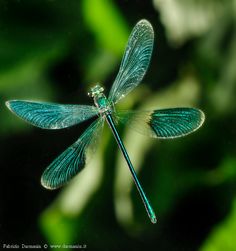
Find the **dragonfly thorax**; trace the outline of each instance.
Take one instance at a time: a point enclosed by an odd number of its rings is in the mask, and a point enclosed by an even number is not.
[[[91,97],[93,97],[95,106],[99,108],[100,112],[100,113],[104,114],[108,112],[109,114],[111,111],[111,106],[107,98],[106,97],[103,92],[104,90],[104,88],[98,84],[91,88],[91,89],[89,93],[87,94]]]

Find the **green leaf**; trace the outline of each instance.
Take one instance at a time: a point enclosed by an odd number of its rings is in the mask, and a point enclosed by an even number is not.
[[[129,31],[125,22],[118,10],[112,1],[106,0],[84,0],[82,5],[84,14],[84,17],[87,24],[94,33],[98,42],[102,47],[107,49],[119,57],[123,52],[129,35]]]
[[[230,214],[229,215],[224,221],[214,228],[205,242],[201,248],[200,251],[223,251],[221,250],[228,251],[235,251],[236,249],[236,241],[235,237],[236,229],[236,198],[233,203],[232,209]]]
[[[87,25],[89,29],[95,37],[96,45],[91,58],[88,62],[86,67],[86,71],[85,82],[89,82],[104,81],[109,74],[113,71],[115,67],[119,62],[124,51],[126,43],[127,43],[129,34],[129,29],[122,16],[113,2],[114,1],[102,0],[84,0],[82,3],[82,9],[84,18]]]

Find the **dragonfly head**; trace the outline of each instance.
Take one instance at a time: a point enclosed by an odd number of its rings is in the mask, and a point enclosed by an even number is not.
[[[103,87],[98,84],[97,84],[93,87],[92,87],[88,93],[89,98],[90,97],[94,97],[99,95],[99,94],[103,93],[104,89]]]

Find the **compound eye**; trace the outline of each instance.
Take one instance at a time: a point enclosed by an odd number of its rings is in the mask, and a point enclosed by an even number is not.
[[[93,93],[94,92],[90,91],[86,94],[90,97],[93,97]]]

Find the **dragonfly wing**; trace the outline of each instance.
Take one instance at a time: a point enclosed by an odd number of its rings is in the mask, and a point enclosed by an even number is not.
[[[201,110],[194,108],[172,108],[168,109],[164,109],[144,112],[134,112],[130,111],[116,112],[116,116],[119,121],[123,123],[127,123],[133,128],[137,131],[143,134],[148,135],[155,138],[160,138],[164,139],[171,138],[181,137],[193,132],[199,128],[203,123],[205,119],[205,115]]]
[[[97,108],[93,106],[83,105],[64,105],[51,103],[39,102],[27,101],[15,100],[7,101],[6,104],[9,109],[19,117],[35,126],[45,129],[59,129],[68,127],[77,124],[90,118],[98,114]]]
[[[128,41],[128,42],[120,67],[118,74],[114,82],[109,94],[109,100],[116,104],[120,99],[124,97],[131,91],[140,83],[144,76],[147,70],[150,60],[152,52],[154,39],[154,34],[153,29],[150,23],[146,20],[140,20],[133,29]]]
[[[42,175],[41,179],[41,183],[45,188],[50,189],[55,189],[65,184],[72,178],[85,166],[86,160],[86,155],[89,149],[94,149],[95,145],[97,145],[98,140],[100,137],[102,129],[104,124],[104,118],[99,118],[90,125],[87,129],[80,137],[76,142],[69,147],[50,164],[46,169]]]

